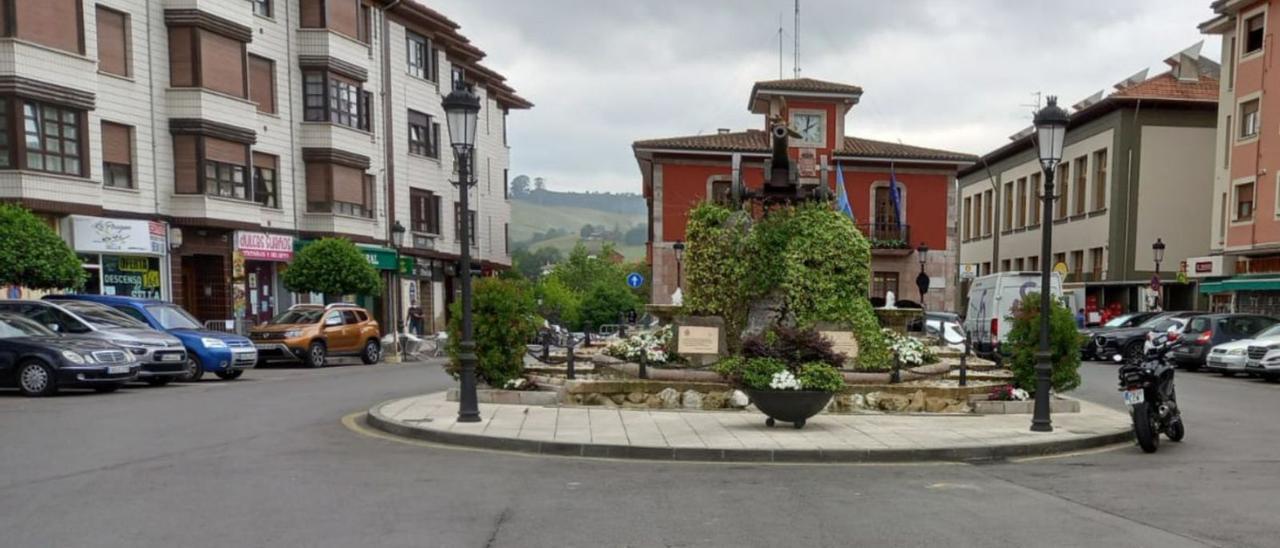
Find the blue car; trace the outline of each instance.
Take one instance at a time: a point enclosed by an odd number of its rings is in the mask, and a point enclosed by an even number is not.
[[[181,340],[188,353],[187,375],[185,380],[196,381],[202,378],[205,372],[210,372],[225,380],[231,380],[240,377],[246,369],[254,367],[258,359],[257,349],[249,339],[242,336],[204,329],[197,320],[176,304],[156,300],[117,296],[75,295],[48,295],[44,300],[77,300],[93,302],[108,306],[143,322],[154,329],[166,332]]]

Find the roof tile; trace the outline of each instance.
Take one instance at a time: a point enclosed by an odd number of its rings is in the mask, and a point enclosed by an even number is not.
[[[632,147],[636,149],[669,149],[716,152],[749,152],[762,153],[770,151],[770,139],[766,132],[759,130],[748,130],[744,132],[734,132],[636,141]],[[890,159],[909,159],[970,162],[976,160],[976,156],[962,153],[873,140],[854,137],[845,137],[843,149],[836,152],[837,156],[851,156]]]

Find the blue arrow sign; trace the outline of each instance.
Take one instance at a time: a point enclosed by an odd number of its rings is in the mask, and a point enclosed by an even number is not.
[[[641,274],[634,272],[627,275],[627,281],[628,285],[632,288],[639,288],[644,284],[644,278]]]

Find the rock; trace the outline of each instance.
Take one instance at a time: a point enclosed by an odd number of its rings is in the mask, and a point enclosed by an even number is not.
[[[953,401],[944,398],[930,397],[925,399],[925,404],[924,408],[926,412],[933,413],[941,412],[953,403]]]
[[[866,397],[862,394],[854,394],[849,397],[850,405],[851,409],[865,409],[869,407]]]
[[[910,398],[905,411],[910,412],[923,412],[925,409],[925,402],[926,396],[922,390],[917,390]]]
[[[879,409],[892,412],[897,412],[906,410],[912,401],[906,396],[890,393],[881,393],[877,401]]]
[[[691,390],[687,390],[682,395],[681,400],[684,409],[702,409],[703,395],[697,391]]]
[[[954,401],[941,412],[950,413],[970,413],[971,411],[970,406],[963,401]]]
[[[728,398],[728,392],[710,392],[702,400],[702,409],[707,410],[715,410],[723,408]]]
[[[616,394],[610,394],[609,399],[614,403],[620,405],[625,401],[628,395],[620,393]]]
[[[649,408],[655,408],[653,409],[661,408],[663,404],[663,400],[659,396],[655,394],[650,394],[646,396],[645,404]]]
[[[643,392],[638,391],[634,391],[626,395],[626,399],[628,402],[638,404],[646,402],[648,395]]]
[[[581,404],[585,405],[602,405],[607,398],[598,393],[590,393],[582,396]]]
[[[600,406],[606,408],[616,408],[620,407],[609,397],[601,397],[600,402]]]
[[[659,392],[657,395],[661,403],[661,408],[672,409],[679,408],[681,403],[681,394],[672,388],[668,387]]]
[[[864,399],[867,409],[878,409],[880,408],[879,404],[883,394],[879,392],[871,392],[864,395]]]
[[[728,399],[728,406],[732,408],[741,409],[746,407],[750,402],[749,397],[743,392],[739,390],[734,390],[730,395]]]
[[[650,407],[645,402],[637,403],[629,401],[624,401],[621,406],[624,409],[647,409]]]

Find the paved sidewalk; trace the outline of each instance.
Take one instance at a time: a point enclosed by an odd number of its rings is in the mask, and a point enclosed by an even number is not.
[[[447,401],[443,392],[384,402],[371,408],[366,418],[371,426],[391,433],[445,444],[555,455],[636,459],[758,462],[869,462],[968,461],[1051,454],[1131,441],[1131,423],[1128,415],[1082,401],[1080,413],[1055,414],[1053,433],[1030,433],[1030,415],[942,415],[822,414],[810,419],[801,431],[781,422],[774,428],[765,426],[765,416],[759,412],[650,410],[580,407],[544,407],[508,404],[480,404],[481,423],[456,423],[457,403]]]

